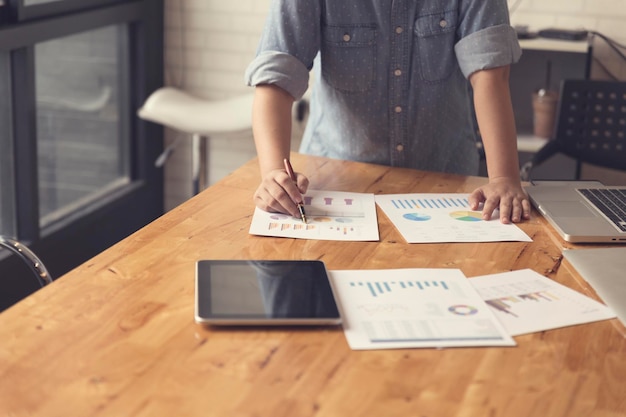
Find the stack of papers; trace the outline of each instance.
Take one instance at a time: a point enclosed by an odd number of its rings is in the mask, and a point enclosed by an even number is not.
[[[345,335],[351,349],[375,349],[429,347],[489,346],[514,346],[515,342],[496,318],[493,313],[472,287],[461,271],[457,269],[392,269],[388,270],[354,270],[330,271],[331,282],[340,307]]]
[[[458,269],[412,269],[328,271],[341,310],[345,334],[351,349],[372,349],[477,346],[514,346],[512,336],[617,317],[610,309],[594,300],[553,281],[531,270],[525,270],[489,275],[468,279]],[[380,207],[408,243],[526,241],[532,240],[515,224],[501,224],[496,210],[490,221],[483,220],[481,211],[472,211],[466,194],[405,194],[383,195],[315,190],[309,190],[303,197],[308,223],[284,214],[268,213],[256,208],[249,232],[256,235],[309,239],[355,241],[379,241],[376,204]]]
[[[515,346],[512,336],[612,318],[616,315],[602,304],[541,275],[529,269],[468,279],[458,269],[392,269],[388,270],[354,270],[330,271],[331,281],[341,310],[345,336],[352,349],[374,349],[479,346]]]
[[[385,195],[315,190],[309,190],[304,197],[303,205],[309,222],[305,224],[299,219],[285,214],[267,213],[256,207],[249,232],[254,235],[308,239],[355,241],[379,241],[376,207],[377,203],[408,243],[472,242],[519,241],[531,241],[530,237],[514,224],[503,224],[499,221],[497,209],[489,221],[482,220],[482,212],[471,210],[467,194],[460,193],[444,194],[403,194]]]

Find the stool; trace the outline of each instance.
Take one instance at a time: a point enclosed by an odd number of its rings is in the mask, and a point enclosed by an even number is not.
[[[179,89],[171,87],[163,87],[152,93],[138,111],[138,116],[143,119],[155,122],[190,135],[192,139],[192,159],[193,191],[194,195],[208,186],[208,156],[209,146],[208,141],[211,135],[223,133],[231,133],[252,129],[252,113],[253,93],[219,100],[209,100],[197,97]],[[157,165],[164,162],[173,150],[173,146],[169,146],[157,161]]]

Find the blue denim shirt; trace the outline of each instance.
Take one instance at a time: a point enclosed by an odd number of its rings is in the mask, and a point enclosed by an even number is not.
[[[476,134],[472,116],[471,88],[467,79],[474,71],[512,64],[518,60],[521,53],[515,32],[510,25],[506,0],[273,0],[256,57],[247,68],[245,77],[247,85],[276,84],[298,100],[308,88],[310,69],[315,68],[310,114],[300,151],[309,154],[395,166],[472,175],[477,174],[479,160],[475,144]]]

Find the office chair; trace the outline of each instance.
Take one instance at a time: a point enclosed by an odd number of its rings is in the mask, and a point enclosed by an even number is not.
[[[23,260],[35,276],[40,286],[42,287],[52,282],[52,278],[43,263],[35,253],[27,247],[18,241],[6,236],[0,235],[0,246],[9,250]]]
[[[206,188],[208,181],[208,154],[209,146],[208,141],[211,135],[223,133],[243,131],[252,128],[252,109],[253,97],[252,93],[220,100],[208,100],[195,96],[177,88],[169,87],[163,87],[152,93],[138,111],[138,116],[143,119],[158,123],[185,133],[191,135],[192,141],[192,155],[193,195]],[[168,147],[157,161],[156,165],[161,166],[173,150],[176,143]]]
[[[533,156],[533,158],[521,167],[520,174],[523,181],[532,181],[532,170],[558,152],[576,160],[576,179],[580,179],[582,162],[600,167],[626,171],[626,82],[591,80],[565,80],[561,82],[560,97],[554,134],[551,140]]]

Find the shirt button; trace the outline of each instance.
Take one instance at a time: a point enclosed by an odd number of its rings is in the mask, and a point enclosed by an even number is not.
[[[397,113],[401,113],[402,111],[402,107],[400,106],[396,106],[394,109],[395,112]]]
[[[343,35],[343,40],[344,42],[348,42],[352,39],[351,38],[350,34],[347,34],[347,33]]]
[[[396,149],[398,152],[402,152],[404,150],[404,146],[402,144],[398,144],[396,147]]]
[[[445,19],[441,19],[439,23],[439,25],[442,29],[443,28],[447,27],[447,21]]]
[[[402,75],[402,71],[401,69],[397,69],[394,71],[394,75],[396,76],[400,76]]]
[[[397,34],[401,34],[403,31],[403,27],[399,26],[398,25],[395,29],[395,33]]]

